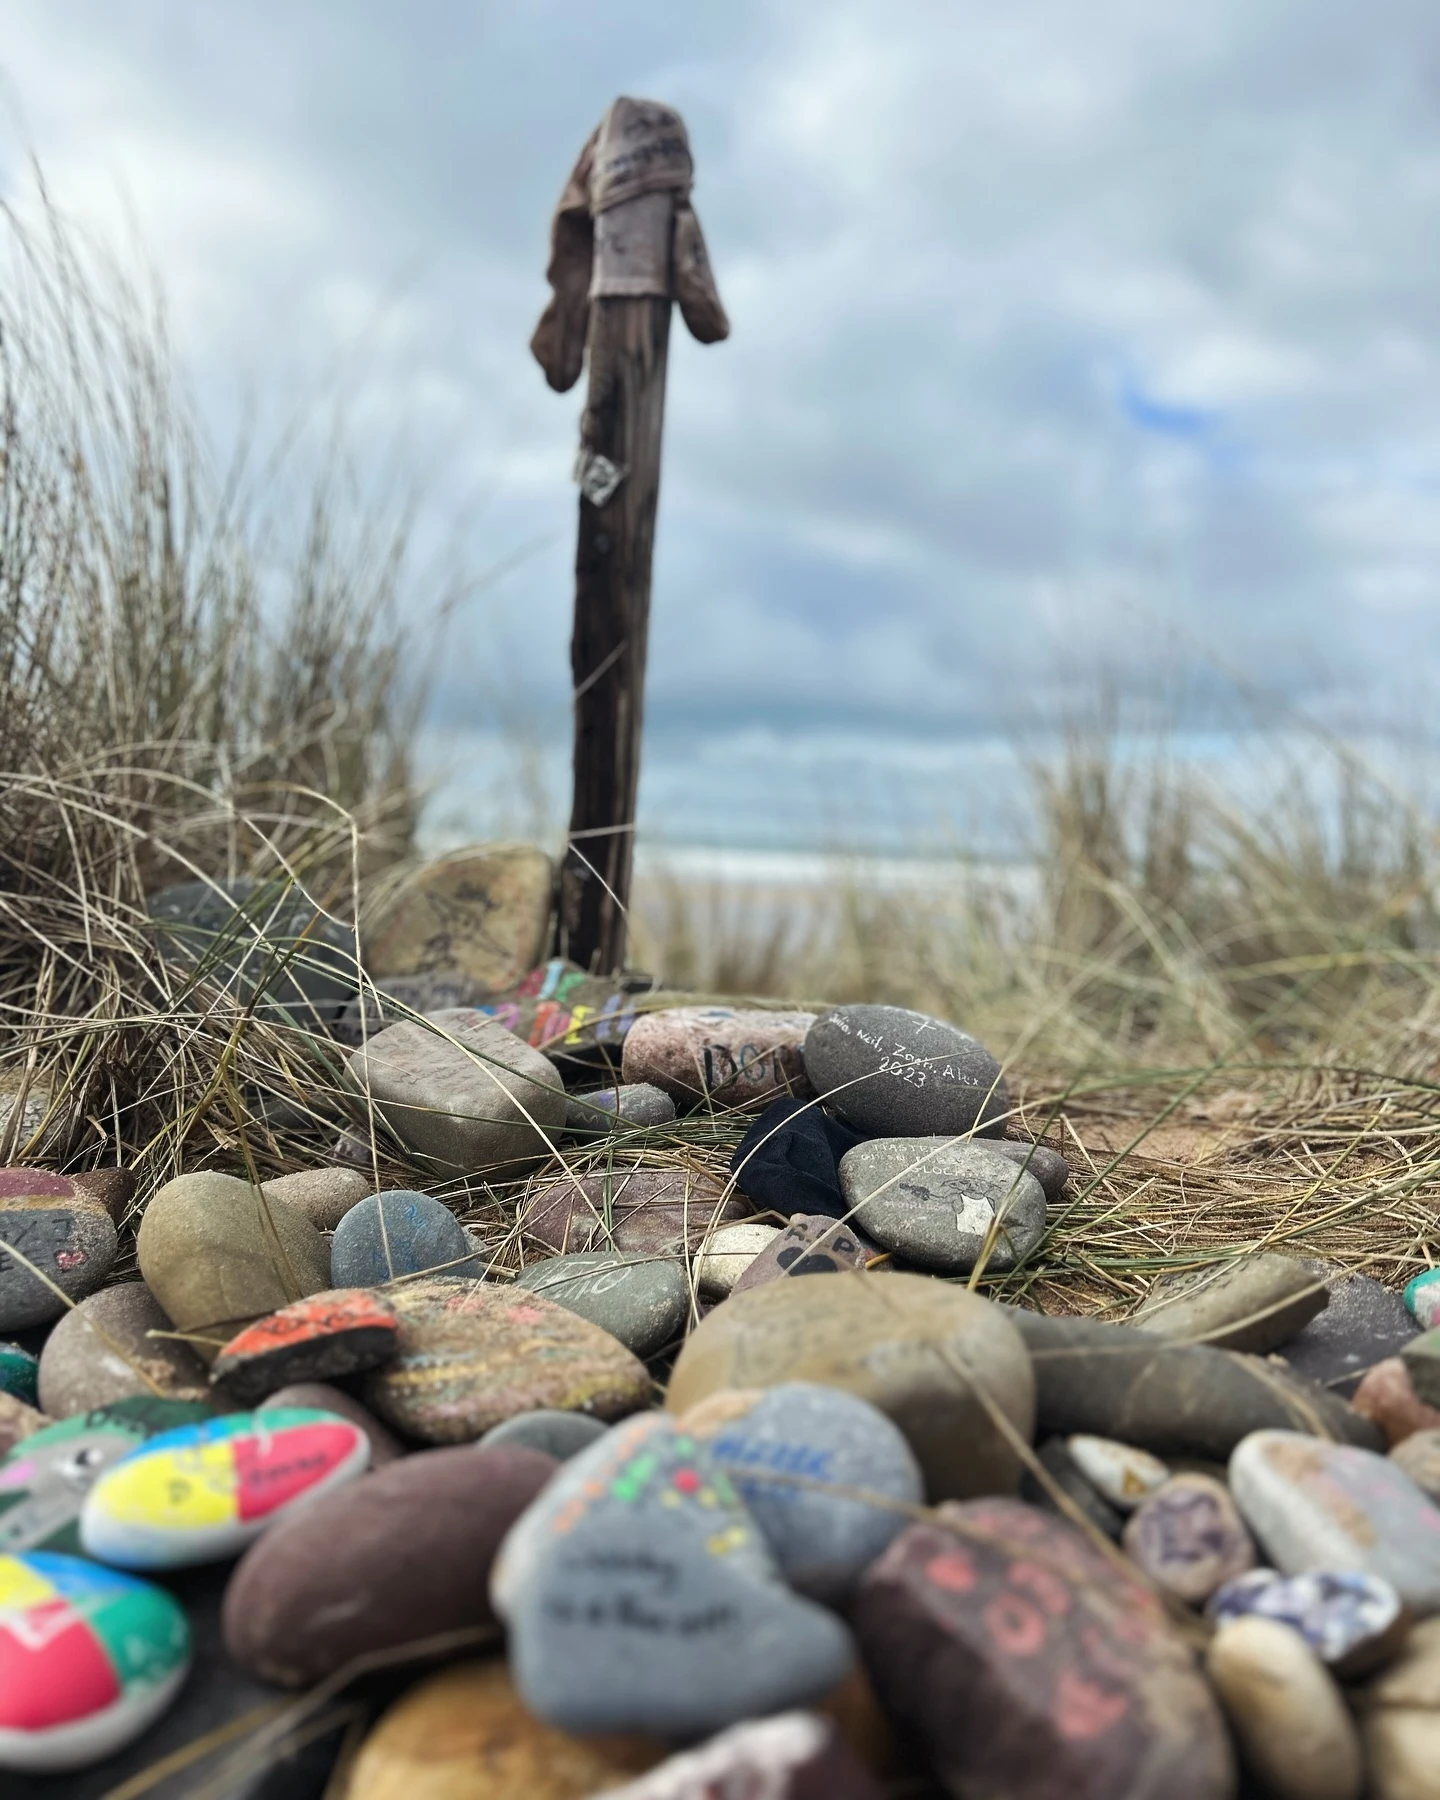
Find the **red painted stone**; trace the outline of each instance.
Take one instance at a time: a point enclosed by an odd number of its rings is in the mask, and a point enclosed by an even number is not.
[[[282,1387],[298,1382],[326,1380],[379,1366],[394,1354],[399,1339],[395,1310],[373,1289],[330,1290],[306,1297],[246,1327],[219,1352],[211,1371],[212,1384],[227,1401],[250,1407]]]

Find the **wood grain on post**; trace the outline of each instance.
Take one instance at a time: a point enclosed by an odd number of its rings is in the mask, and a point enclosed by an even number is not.
[[[592,971],[609,973],[623,968],[639,774],[653,547],[658,499],[671,300],[678,299],[688,326],[702,342],[715,341],[729,332],[688,197],[692,170],[683,124],[670,108],[621,98],[612,107],[583,150],[553,219],[549,277],[555,293],[531,344],[552,386],[563,391],[577,379],[586,353],[590,371],[575,475],[581,486],[571,655],[575,711],[572,814],[558,894],[556,951]]]

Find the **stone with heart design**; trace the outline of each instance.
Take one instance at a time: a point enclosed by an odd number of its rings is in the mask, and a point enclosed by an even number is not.
[[[1255,1566],[1256,1557],[1254,1544],[1224,1484],[1202,1474],[1184,1473],[1172,1477],[1141,1503],[1127,1521],[1121,1541],[1127,1553],[1160,1587],[1190,1605],[1200,1605],[1223,1583]]]
[[[1390,1583],[1359,1570],[1320,1570],[1285,1577],[1272,1569],[1253,1569],[1228,1580],[1212,1594],[1206,1606],[1206,1617],[1216,1623],[1253,1615],[1275,1620],[1300,1633],[1324,1663],[1345,1679],[1364,1674],[1387,1661],[1411,1627],[1411,1617]]]
[[[233,1556],[287,1512],[364,1473],[369,1461],[369,1440],[357,1425],[331,1414],[303,1409],[275,1409],[263,1412],[231,1414],[162,1434],[104,1472],[89,1490],[81,1511],[80,1540],[84,1552],[100,1561],[135,1569],[177,1568]]]
[[[91,1293],[105,1280],[114,1261],[118,1242],[115,1224],[105,1206],[71,1178],[23,1168],[0,1168],[0,1330],[18,1330],[46,1323],[63,1315],[69,1302]]]
[[[1035,1176],[979,1142],[918,1136],[870,1139],[847,1152],[839,1164],[840,1183],[849,1216],[881,1245],[922,1267],[941,1273],[969,1273],[981,1260],[988,1271],[1010,1270],[1038,1244],[1046,1224],[1046,1194]]]
[[[648,1358],[683,1335],[690,1310],[690,1289],[683,1265],[677,1258],[619,1251],[592,1251],[545,1259],[527,1266],[516,1278],[515,1286],[543,1296],[607,1331],[641,1359]]]
[[[884,1254],[878,1245],[854,1228],[853,1224],[828,1215],[794,1214],[786,1226],[746,1268],[736,1281],[732,1292],[737,1294],[778,1279],[862,1269],[873,1259]]]
[[[973,1038],[953,1025],[916,1011],[888,1005],[858,1004],[839,1007],[817,1019],[805,1037],[803,1052],[806,1074],[828,1109],[853,1129],[879,1137],[980,1134],[1003,1137],[1010,1102],[998,1062]]]
[[[760,1533],[723,1471],[696,1439],[662,1414],[629,1420],[565,1465],[512,1529],[502,1546],[491,1581],[492,1603],[508,1624],[511,1671],[524,1704],[545,1723],[574,1732],[643,1732],[670,1738],[696,1738],[743,1719],[807,1703],[835,1688],[851,1667],[850,1635],[830,1613],[786,1588]]]
[[[300,1382],[332,1380],[376,1367],[393,1355],[398,1345],[398,1323],[393,1308],[381,1294],[362,1288],[324,1291],[287,1306],[244,1329],[219,1352],[210,1370],[211,1387],[232,1407],[253,1407],[282,1387]]]

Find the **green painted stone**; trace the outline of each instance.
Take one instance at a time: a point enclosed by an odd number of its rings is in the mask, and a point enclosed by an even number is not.
[[[11,1395],[25,1404],[33,1407],[38,1404],[38,1358],[19,1346],[11,1343],[0,1343],[0,1391]]]

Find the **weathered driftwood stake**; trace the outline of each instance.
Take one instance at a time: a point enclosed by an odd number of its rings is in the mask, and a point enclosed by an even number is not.
[[[621,97],[611,106],[580,154],[552,219],[548,278],[554,292],[530,344],[552,388],[564,392],[577,381],[588,349],[588,387],[575,474],[580,487],[572,661],[574,704],[573,800],[568,842],[560,876],[557,951],[595,972],[617,971],[623,966],[639,770],[653,542],[658,495],[668,339],[672,299],[699,342],[722,340],[729,331],[689,197],[693,171],[684,124],[672,108]]]

